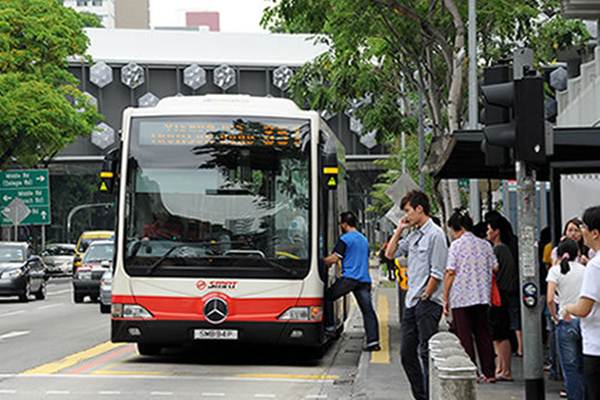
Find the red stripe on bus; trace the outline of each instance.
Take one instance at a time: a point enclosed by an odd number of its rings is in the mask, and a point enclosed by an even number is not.
[[[200,298],[192,297],[148,296],[134,296],[112,295],[112,304],[137,304],[142,306],[153,314],[155,320],[205,320],[203,313],[204,302],[214,297],[221,297],[227,301],[229,309],[227,322],[288,322],[277,319],[286,309],[297,306],[323,306],[323,298],[233,298],[220,293],[210,293]]]

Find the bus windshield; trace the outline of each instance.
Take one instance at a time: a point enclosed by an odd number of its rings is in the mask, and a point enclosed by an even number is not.
[[[301,278],[307,274],[309,263],[309,206],[310,202],[309,155],[310,124],[308,120],[237,117],[153,117],[133,119],[129,149],[125,222],[126,230],[124,264],[128,273],[133,276],[210,277]]]

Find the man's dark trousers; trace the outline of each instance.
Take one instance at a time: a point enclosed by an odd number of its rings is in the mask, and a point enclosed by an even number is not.
[[[410,383],[413,395],[416,400],[428,400],[428,340],[437,332],[442,312],[442,307],[437,303],[427,300],[420,300],[415,307],[405,308],[403,319],[401,326],[401,361]]]
[[[350,292],[353,293],[363,316],[364,326],[366,334],[366,345],[368,346],[379,343],[378,319],[373,308],[371,297],[371,283],[367,282],[361,282],[354,279],[341,277],[337,279],[331,287],[326,290],[325,297],[327,304],[327,313],[330,320],[328,325],[333,325],[333,301]]]

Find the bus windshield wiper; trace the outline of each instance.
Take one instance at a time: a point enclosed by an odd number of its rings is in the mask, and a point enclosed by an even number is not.
[[[297,275],[297,271],[286,267],[276,262],[269,260],[262,251],[258,250],[230,250],[223,255],[227,256],[230,254],[238,257],[251,256],[257,256],[267,263],[270,266],[288,273],[292,275]]]
[[[167,252],[153,263],[150,267],[149,272],[148,270],[148,275],[152,275],[155,270],[172,252],[177,249],[185,247],[190,247],[190,243],[186,243],[184,244],[180,244],[172,246]]]

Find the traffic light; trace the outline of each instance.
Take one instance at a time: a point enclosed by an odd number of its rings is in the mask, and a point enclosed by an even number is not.
[[[484,130],[484,137],[481,145],[481,149],[485,156],[485,162],[486,166],[495,167],[501,167],[510,165],[510,157],[508,149],[499,146],[495,146],[489,143],[485,129],[496,125],[503,126],[510,123],[511,119],[510,109],[506,107],[489,104],[485,104],[483,111],[483,116],[482,120],[486,127]],[[492,85],[506,83],[511,80],[509,65],[505,64],[485,68],[483,75],[483,87],[489,87]]]
[[[512,155],[515,160],[541,164],[546,161],[546,138],[545,127],[543,81],[541,77],[527,75],[519,79],[509,82],[491,84],[482,86],[482,91],[485,97],[486,125],[483,130],[486,144],[512,150]],[[487,121],[487,111],[489,107],[501,107],[506,113],[500,121]]]

